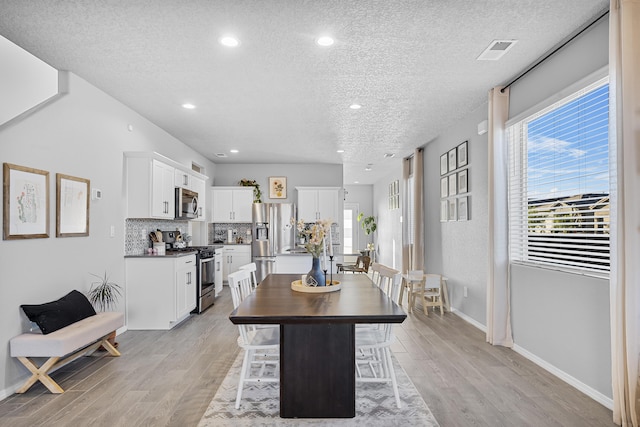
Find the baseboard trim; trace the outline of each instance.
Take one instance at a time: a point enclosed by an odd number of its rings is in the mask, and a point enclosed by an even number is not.
[[[600,392],[589,386],[544,360],[516,344],[511,349],[565,382],[588,396],[608,409],[613,410],[613,400]],[[451,307],[451,312],[482,331],[486,333],[486,326],[480,323],[453,307]]]
[[[534,363],[567,383],[609,409],[613,411],[613,400],[605,395],[563,371],[520,346],[514,344],[513,350]]]
[[[452,306],[450,309],[451,312],[464,320],[482,331],[486,333],[486,326],[480,323],[474,319],[469,316],[468,316],[454,307]]]

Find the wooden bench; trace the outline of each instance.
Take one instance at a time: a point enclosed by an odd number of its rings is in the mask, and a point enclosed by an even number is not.
[[[53,393],[58,394],[65,391],[48,375],[63,366],[84,355],[90,355],[101,346],[112,356],[120,356],[119,352],[108,340],[109,336],[124,324],[124,314],[119,312],[102,312],[76,322],[61,329],[45,335],[38,333],[25,333],[10,339],[10,348],[11,356],[17,358],[33,375],[15,392],[24,393],[34,384],[39,381]],[[48,358],[40,367],[32,358],[41,358],[42,356]]]

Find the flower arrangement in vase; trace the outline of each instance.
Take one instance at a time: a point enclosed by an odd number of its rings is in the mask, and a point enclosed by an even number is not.
[[[332,220],[318,220],[314,223],[305,223],[302,218],[296,222],[294,218],[291,218],[291,224],[296,226],[299,236],[304,237],[304,247],[313,257],[311,270],[307,275],[306,284],[312,286],[326,286],[326,275],[320,267],[320,257],[323,252],[326,254],[325,237],[329,235]]]

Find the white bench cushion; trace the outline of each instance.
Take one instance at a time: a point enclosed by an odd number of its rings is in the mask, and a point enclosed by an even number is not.
[[[62,357],[94,342],[124,325],[124,314],[120,312],[101,312],[46,335],[38,333],[25,333],[10,339],[11,357]]]

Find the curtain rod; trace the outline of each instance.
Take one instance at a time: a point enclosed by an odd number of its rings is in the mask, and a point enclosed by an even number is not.
[[[598,22],[608,14],[610,13],[608,9],[605,11],[593,21],[582,28],[577,30],[576,32],[572,34],[540,59],[520,74],[515,78],[506,84],[499,92],[504,93],[504,90],[508,88],[535,68],[557,52],[572,41],[594,25]]]

